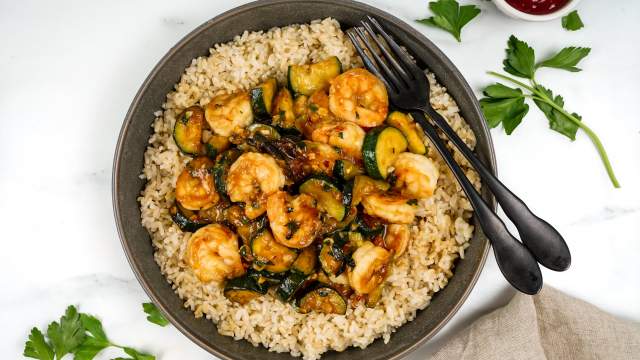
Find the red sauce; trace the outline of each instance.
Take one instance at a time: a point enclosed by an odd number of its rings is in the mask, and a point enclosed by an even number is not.
[[[536,15],[544,15],[552,13],[557,11],[565,6],[570,0],[506,0],[507,3],[516,9],[525,13]]]

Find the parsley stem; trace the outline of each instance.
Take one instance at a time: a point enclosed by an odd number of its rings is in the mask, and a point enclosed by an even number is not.
[[[508,76],[498,73],[489,70],[488,74],[492,75],[505,80],[509,81],[518,85],[532,92],[533,93],[535,93],[535,90],[533,88],[526,84]]]
[[[534,79],[531,79],[534,88],[528,85],[511,77],[491,71],[487,73],[492,75],[518,85],[528,90],[533,94],[532,99],[542,101],[546,103],[564,115],[586,133],[596,148],[603,163],[611,182],[615,188],[620,188],[620,185],[616,177],[605,149],[599,138],[592,129],[591,129],[584,123],[558,105],[544,93],[536,89],[537,85]]]
[[[544,94],[540,93],[535,94],[540,95],[538,99],[548,104],[564,115],[573,122],[586,133],[596,148],[600,156],[609,177],[614,187],[619,188],[621,187],[616,177],[609,159],[605,149],[599,138],[592,129],[591,129],[584,123],[558,105]]]

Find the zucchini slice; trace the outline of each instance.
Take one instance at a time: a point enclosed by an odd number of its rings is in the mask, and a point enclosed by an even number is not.
[[[362,214],[356,218],[355,222],[357,225],[357,231],[365,237],[369,239],[379,235],[382,235],[385,231],[385,225],[377,218]]]
[[[206,155],[210,158],[215,159],[219,153],[220,154],[226,150],[230,147],[230,142],[228,138],[220,135],[212,134],[211,136],[204,145]]]
[[[286,88],[281,88],[278,92],[274,100],[272,112],[272,124],[284,128],[293,128],[295,124],[294,103],[293,98],[290,91]]]
[[[287,302],[293,299],[298,291],[303,288],[305,283],[307,279],[307,275],[297,272],[291,272],[280,284],[276,289],[276,295],[282,302]]]
[[[342,71],[342,65],[337,57],[333,56],[317,63],[305,65],[290,65],[288,69],[288,85],[292,92],[296,94],[310,95],[320,89],[328,87],[330,80],[339,75]]]
[[[280,139],[281,137],[277,130],[273,127],[268,125],[258,123],[254,123],[247,128],[249,132],[249,136],[253,138],[256,134],[260,134],[265,139],[263,140],[271,141]]]
[[[311,195],[318,201],[318,205],[327,212],[330,216],[339,221],[341,221],[345,217],[347,209],[342,203],[343,197],[341,192],[331,179],[325,176],[318,175],[314,175],[302,183],[299,188],[300,193],[305,193]]]
[[[177,202],[170,207],[169,211],[171,216],[173,220],[178,226],[182,231],[189,232],[194,232],[200,228],[211,223],[211,222],[206,219],[201,218],[195,211],[190,210],[186,209]]]
[[[256,87],[251,89],[250,92],[251,106],[255,117],[259,119],[268,119],[271,115],[272,107],[277,88],[277,83],[275,78],[270,78]]]
[[[248,303],[252,300],[267,293],[268,288],[265,284],[261,285],[256,282],[255,279],[247,275],[246,275],[228,280],[224,288],[224,295],[231,301],[244,305]]]
[[[227,195],[226,188],[226,178],[230,167],[241,154],[241,152],[237,149],[229,149],[224,152],[219,156],[213,169],[213,173],[215,182],[215,187],[218,193],[225,195]]]
[[[308,246],[302,250],[302,251],[298,256],[295,261],[292,265],[291,270],[293,272],[298,272],[304,275],[310,275],[315,270],[317,259],[316,251],[313,246]]]
[[[377,192],[383,192],[389,190],[390,186],[387,182],[379,180],[375,180],[370,177],[363,175],[359,175],[354,178],[353,183],[352,193],[351,206],[357,206],[362,201],[363,197]]]
[[[382,296],[382,292],[384,288],[384,283],[383,283],[370,293],[366,295],[366,298],[365,305],[370,308],[374,308],[378,303]]]
[[[397,111],[393,111],[388,116],[386,120],[388,124],[400,130],[407,139],[409,151],[421,155],[426,153],[426,147],[417,127],[412,117],[408,114]]]
[[[202,150],[202,137],[204,122],[204,110],[198,106],[191,106],[183,111],[176,119],[173,131],[173,136],[177,146],[178,146],[183,153],[194,155],[200,154]]]
[[[250,244],[252,254],[254,258],[253,267],[256,270],[264,270],[273,273],[280,273],[289,270],[298,255],[295,250],[289,248],[276,242],[269,230],[264,229],[253,237]]]
[[[260,271],[249,268],[246,275],[254,279],[258,285],[263,286],[267,286],[267,287],[275,285],[279,285],[285,278],[284,274],[276,273],[271,273],[264,270]]]
[[[344,269],[344,259],[345,257],[340,245],[332,238],[326,238],[324,240],[318,257],[322,270],[326,273],[330,275],[339,275]]]
[[[320,287],[309,292],[298,301],[298,311],[304,314],[308,313],[312,311],[327,314],[336,314],[343,315],[346,313],[347,305],[346,300],[335,290],[328,287]]]
[[[355,176],[364,174],[364,171],[354,163],[348,160],[337,160],[334,165],[333,171],[333,175],[336,177],[346,181],[353,179]]]
[[[365,167],[368,175],[376,179],[386,179],[389,167],[393,164],[399,154],[406,151],[408,144],[406,138],[400,130],[390,126],[382,126],[373,129],[366,134],[363,144],[362,150]]]

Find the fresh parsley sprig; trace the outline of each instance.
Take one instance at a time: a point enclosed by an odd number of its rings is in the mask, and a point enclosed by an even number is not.
[[[581,47],[568,47],[561,50],[556,54],[540,62],[536,63],[534,50],[525,42],[512,35],[509,39],[503,66],[504,71],[514,76],[528,80],[528,84],[509,76],[491,71],[489,74],[519,86],[515,88],[511,88],[501,83],[494,83],[483,90],[485,97],[479,101],[488,123],[492,128],[501,124],[509,136],[520,123],[529,110],[529,106],[525,102],[525,98],[531,98],[535,104],[547,117],[551,129],[575,140],[578,129],[584,131],[593,143],[601,158],[610,179],[614,187],[620,187],[606,152],[600,140],[593,130],[584,123],[581,116],[576,113],[569,113],[564,107],[564,100],[562,96],[553,93],[550,89],[537,83],[535,77],[536,70],[544,67],[561,69],[573,72],[581,71],[576,65],[589,54],[590,49]]]
[[[120,357],[113,360],[155,360],[155,356],[141,352],[132,348],[115,344],[108,339],[104,331],[100,320],[91,315],[78,312],[75,306],[69,306],[59,322],[55,321],[49,324],[45,336],[37,327],[33,327],[25,346],[23,354],[25,357],[43,360],[59,360],[68,354],[72,354],[74,360],[91,360],[103,350],[109,347],[116,347],[121,349],[130,357]]]
[[[143,310],[147,315],[148,313],[147,320],[150,322],[163,327],[168,326],[169,322],[162,314],[153,303],[149,302],[150,303],[142,303]]]
[[[570,31],[576,31],[584,27],[584,25],[577,11],[578,10],[573,11],[561,18],[562,27]]]
[[[416,20],[418,22],[423,24],[440,28],[452,34],[458,42],[461,42],[461,29],[481,12],[480,8],[474,5],[468,5],[460,6],[456,0],[438,0],[429,2],[429,7],[434,16],[428,18]]]

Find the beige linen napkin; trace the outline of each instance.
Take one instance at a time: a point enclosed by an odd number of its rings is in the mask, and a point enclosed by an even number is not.
[[[640,359],[640,324],[617,318],[588,303],[571,297],[546,285],[538,296],[529,296],[519,293],[504,307],[482,317],[446,344],[433,357],[437,360],[501,360],[512,359],[523,360],[610,359],[615,360]]]

